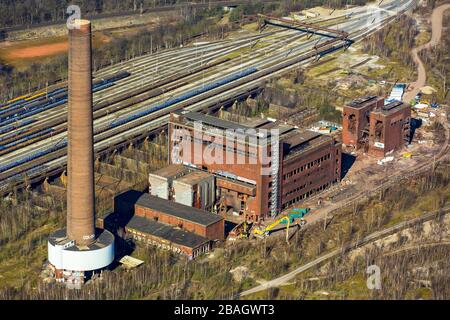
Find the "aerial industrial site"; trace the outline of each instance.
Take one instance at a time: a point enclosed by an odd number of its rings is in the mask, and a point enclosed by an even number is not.
[[[62,1],[6,2],[0,6],[10,13],[0,15],[0,300],[253,300],[424,300],[450,299],[450,217],[450,96],[449,92],[450,4],[445,0],[317,1],[146,1]],[[193,314],[195,309],[169,311],[176,316]]]

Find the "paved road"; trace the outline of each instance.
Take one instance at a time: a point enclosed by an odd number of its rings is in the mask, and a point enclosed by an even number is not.
[[[285,284],[294,278],[299,274],[327,260],[340,254],[375,241],[404,229],[412,226],[418,223],[422,223],[433,218],[440,213],[437,211],[426,213],[420,217],[399,223],[391,227],[373,233],[354,243],[349,243],[338,249],[332,251],[306,264],[301,266],[294,270],[286,274],[238,294],[237,298],[259,292],[260,291],[265,290],[271,287],[276,287]],[[450,206],[446,206],[440,211],[444,214],[448,214],[450,211]]]
[[[403,101],[408,103],[418,94],[420,90],[426,83],[426,70],[424,65],[419,56],[419,52],[424,49],[428,49],[432,47],[437,45],[440,41],[442,34],[442,27],[443,15],[446,10],[450,8],[450,4],[443,4],[433,10],[431,17],[432,27],[432,35],[431,40],[427,43],[416,48],[412,49],[411,54],[415,63],[417,64],[418,77],[416,81],[410,84],[412,90],[406,93],[403,97]]]

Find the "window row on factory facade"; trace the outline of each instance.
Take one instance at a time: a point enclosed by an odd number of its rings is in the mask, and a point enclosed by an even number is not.
[[[126,228],[127,233],[131,233],[133,239],[137,241],[139,241],[145,244],[155,246],[155,247],[171,251],[178,254],[187,254],[177,246],[172,245],[172,243],[165,244],[160,241],[152,239],[153,238],[149,235],[135,230],[127,228],[127,230]]]
[[[216,149],[221,149],[225,152],[227,152],[244,156],[248,158],[252,158],[256,159],[257,157],[257,153],[248,151],[245,152],[237,148],[231,147],[226,144],[221,144],[213,142],[208,141],[201,139],[189,136],[185,136],[180,139],[181,142],[183,139],[186,141],[192,142],[204,145],[207,147],[213,147]]]
[[[245,152],[237,148],[228,146],[226,142],[218,144],[218,143],[208,141],[204,139],[197,138],[191,131],[186,129],[186,128],[175,125],[175,130],[185,130],[190,132],[189,135],[182,135],[177,137],[180,142],[184,140],[190,142],[194,142],[200,144],[207,145],[205,146],[213,145],[217,148],[221,148],[226,152],[235,153],[249,157],[255,158],[257,157],[257,153],[249,151]],[[258,147],[249,147],[248,144],[245,144],[246,148],[251,149],[258,149]],[[241,140],[230,144],[234,146],[237,143],[243,144]],[[268,157],[272,156],[270,151],[266,152]]]
[[[316,165],[318,166],[324,161],[330,159],[331,155],[329,152],[327,155],[325,155],[318,159],[310,162],[289,172],[283,175],[283,180],[289,179],[290,178]]]
[[[328,174],[323,172],[323,170],[326,168],[322,167],[315,171],[314,176],[314,180],[317,181],[322,181],[327,179]],[[290,190],[284,194],[283,193],[283,197],[286,197],[292,194],[296,193],[305,188],[306,188],[307,185],[311,185],[313,184],[313,180],[309,180],[309,182]],[[308,173],[308,178],[310,175],[310,173]],[[292,181],[295,183],[296,181],[297,180]]]
[[[286,183],[290,183],[288,184],[294,183],[294,185],[297,181],[297,179],[302,180],[303,180],[307,177],[309,177],[312,175],[313,175],[315,180],[320,180],[322,177],[317,176],[326,169],[330,168],[329,167],[329,165],[325,165],[325,163],[323,166],[319,166],[313,170],[311,170],[306,174],[295,179],[287,181],[283,181]],[[310,181],[310,184],[312,184],[312,181]]]
[[[192,257],[195,258],[200,255],[204,253],[205,253],[209,252],[210,248],[210,247],[209,243],[206,243],[197,248],[193,250]]]
[[[298,192],[303,189],[307,186],[307,183],[304,184],[296,188],[291,190],[284,194],[284,197],[286,197],[294,193]],[[312,181],[310,181],[310,184],[312,184]]]
[[[313,194],[317,192],[319,192],[329,187],[329,183],[326,183],[318,188],[310,190],[307,192],[298,196],[295,198],[287,202],[282,205],[282,210],[283,210],[298,202],[307,198]]]

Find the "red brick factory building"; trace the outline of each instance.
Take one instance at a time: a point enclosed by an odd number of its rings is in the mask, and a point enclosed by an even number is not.
[[[345,146],[350,146],[357,150],[363,150],[371,155],[378,157],[383,157],[390,152],[395,151],[409,143],[411,132],[410,128],[411,114],[411,105],[396,101],[384,105],[384,97],[373,96],[369,96],[355,100],[343,107],[343,122],[342,141]]]
[[[178,154],[184,165],[212,174],[216,177],[217,201],[242,214],[245,210],[248,217],[255,221],[266,218],[285,209],[339,181],[341,177],[341,144],[329,135],[324,135],[308,130],[300,130],[295,127],[261,118],[253,123],[240,124],[200,113],[182,111],[171,114],[169,122],[169,155]],[[207,151],[212,146],[217,150],[223,150],[223,161],[219,163],[205,162],[197,150]],[[234,144],[227,143],[226,130],[242,130],[249,133],[246,139]],[[271,129],[278,129],[279,141],[272,151]],[[268,143],[263,143],[260,129],[265,129]],[[271,162],[261,160],[264,153]],[[244,157],[245,161],[237,162],[237,157]],[[233,163],[227,163],[224,159],[234,159]],[[198,123],[202,123],[202,128],[196,127]],[[190,152],[186,148],[187,144],[191,148]],[[216,139],[219,135],[223,139]],[[172,163],[172,156],[169,156]]]
[[[131,238],[141,243],[152,245],[184,255],[192,259],[203,253],[209,252],[212,248],[214,241],[224,240],[224,220],[221,216],[196,208],[153,196],[147,193],[131,190],[114,197],[114,211],[103,218],[98,219],[99,225],[115,233],[121,234],[124,238]]]

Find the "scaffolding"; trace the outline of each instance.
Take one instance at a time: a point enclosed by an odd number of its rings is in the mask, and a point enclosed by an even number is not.
[[[274,217],[278,214],[279,205],[279,146],[279,142],[278,135],[271,137],[272,141],[271,146],[271,169],[272,180],[271,203],[271,216]]]

